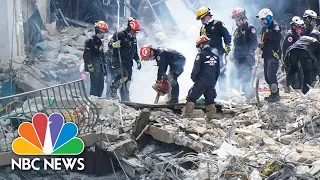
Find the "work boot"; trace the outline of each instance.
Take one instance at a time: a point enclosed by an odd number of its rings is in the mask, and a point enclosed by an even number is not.
[[[206,108],[206,115],[207,119],[213,119],[214,115],[216,114],[217,110],[215,106],[215,104],[210,104],[212,105],[207,105]]]
[[[275,102],[280,101],[280,97],[279,94],[275,93],[273,95],[272,93],[269,97],[265,97],[264,100],[268,102]]]
[[[187,102],[185,109],[185,115],[187,116],[191,116],[193,113],[195,105],[195,103],[191,102]]]

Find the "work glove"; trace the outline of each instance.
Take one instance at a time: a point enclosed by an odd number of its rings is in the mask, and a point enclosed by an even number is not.
[[[226,54],[230,54],[229,53],[231,50],[230,45],[225,45],[225,48],[224,49]]]
[[[261,41],[258,45],[258,48],[263,49],[264,45],[263,41],[262,43]]]
[[[87,67],[89,72],[92,72],[90,73],[94,72],[94,68],[92,64],[88,64]]]
[[[280,58],[279,54],[277,52],[273,52],[273,56],[277,59],[279,60]]]
[[[112,42],[112,47],[115,48],[120,48],[121,46],[121,40],[119,40],[117,41],[113,43]]]
[[[137,65],[137,69],[140,70],[141,68],[141,60],[136,60]]]

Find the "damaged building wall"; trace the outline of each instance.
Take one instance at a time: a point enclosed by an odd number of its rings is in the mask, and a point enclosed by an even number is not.
[[[18,61],[19,57],[24,56],[24,42],[23,27],[22,4],[22,0],[2,0],[0,3],[0,24],[1,28],[0,32],[2,36],[0,39],[0,62],[2,67],[8,67],[11,57],[14,61]]]

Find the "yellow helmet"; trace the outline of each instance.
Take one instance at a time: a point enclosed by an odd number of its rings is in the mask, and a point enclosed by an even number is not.
[[[158,40],[163,40],[167,38],[166,34],[162,32],[158,32],[155,37],[157,41]]]
[[[197,20],[199,20],[206,16],[209,12],[210,9],[206,7],[202,7],[198,9],[197,12]]]

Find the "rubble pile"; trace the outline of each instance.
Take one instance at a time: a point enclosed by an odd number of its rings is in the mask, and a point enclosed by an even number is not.
[[[118,177],[133,179],[157,179],[161,178],[176,179],[254,179],[286,179],[290,178],[307,179],[320,178],[320,116],[319,89],[313,89],[305,96],[294,93],[283,95],[281,101],[271,104],[265,104],[259,109],[251,102],[246,102],[244,98],[239,98],[225,102],[221,101],[223,113],[219,112],[216,119],[208,121],[204,118],[204,114],[200,108],[195,111],[195,117],[190,119],[167,108],[140,109],[127,106],[116,101],[94,98],[90,97],[99,109],[100,120],[92,130],[92,136],[96,136],[95,141],[83,137],[85,144],[97,145],[105,152],[115,159]],[[72,175],[63,173],[62,176],[70,179]],[[13,172],[6,172],[6,177]],[[78,176],[82,179],[86,176]]]

